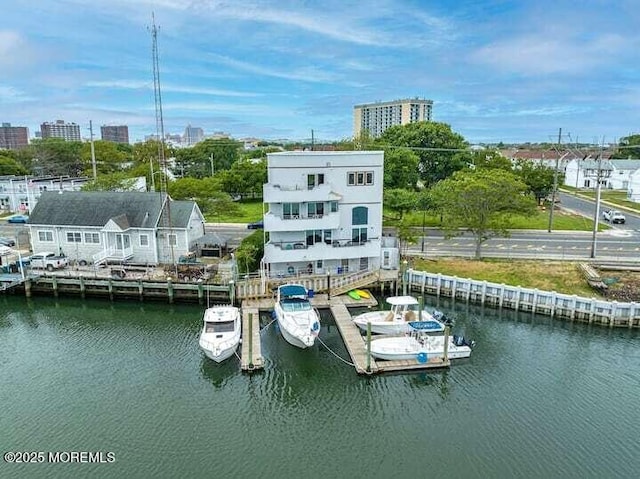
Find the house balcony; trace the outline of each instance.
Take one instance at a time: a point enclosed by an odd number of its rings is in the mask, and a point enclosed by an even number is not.
[[[270,241],[265,245],[264,254],[265,261],[268,263],[276,263],[306,261],[312,261],[322,259],[345,259],[365,257],[379,257],[381,250],[381,243],[380,238],[372,238],[363,242],[355,242],[347,240],[334,240],[329,243],[320,242],[313,245],[306,245],[304,240],[297,241],[275,242]]]
[[[332,191],[331,184],[323,184],[310,189],[299,185],[281,185],[268,183],[263,185],[263,201],[266,203],[292,203],[315,202],[320,202],[339,201],[342,196]]]
[[[264,216],[264,230],[271,232],[281,232],[298,231],[315,230],[319,229],[328,230],[338,229],[340,225],[340,216],[338,212],[329,213],[321,215],[276,215],[270,212]]]

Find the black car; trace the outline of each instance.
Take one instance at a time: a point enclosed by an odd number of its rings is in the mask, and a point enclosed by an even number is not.
[[[263,229],[264,225],[263,220],[261,220],[251,223],[250,222],[247,226],[248,229]]]
[[[0,245],[11,247],[15,246],[16,243],[15,242],[13,239],[4,237],[0,237]]]

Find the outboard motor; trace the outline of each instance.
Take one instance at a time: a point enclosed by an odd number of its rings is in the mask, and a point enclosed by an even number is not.
[[[453,335],[453,343],[457,346],[467,346],[472,349],[475,346],[476,342],[472,340],[466,339],[462,336],[457,335]]]

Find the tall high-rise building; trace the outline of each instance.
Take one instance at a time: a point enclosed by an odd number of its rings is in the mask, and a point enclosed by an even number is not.
[[[127,125],[118,125],[114,126],[106,125],[101,125],[101,136],[102,140],[107,141],[118,143],[122,143],[129,144],[129,134]]]
[[[196,127],[192,127],[190,124],[186,126],[182,141],[183,146],[191,146],[196,144],[204,139],[204,133],[202,128]]]
[[[16,149],[24,147],[29,144],[29,135],[27,127],[13,126],[9,123],[3,123],[0,127],[0,149]]]
[[[392,126],[405,124],[422,121],[431,121],[433,101],[431,100],[414,98],[416,99],[403,99],[386,102],[379,102],[354,106],[354,137],[359,137],[363,131],[367,130],[374,137],[378,137],[388,128]]]
[[[81,141],[80,128],[78,124],[74,123],[66,123],[62,120],[57,120],[53,123],[47,122],[41,124],[41,135],[43,139],[50,138],[61,138],[70,141]]]

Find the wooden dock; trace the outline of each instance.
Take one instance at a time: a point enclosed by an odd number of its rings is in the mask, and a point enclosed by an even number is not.
[[[396,372],[412,370],[417,370],[445,368],[450,366],[450,360],[439,357],[430,358],[426,363],[421,363],[416,359],[409,360],[377,361],[373,358],[368,359],[366,337],[363,337],[358,327],[353,323],[352,318],[346,306],[342,301],[343,297],[331,298],[331,304],[330,308],[356,370],[357,374],[372,374],[386,372]]]
[[[244,301],[242,307],[242,336],[241,359],[241,370],[250,372],[264,368],[264,362],[261,351],[260,330],[260,324],[259,309],[254,304],[244,304],[254,302]]]
[[[370,374],[378,372],[378,365],[374,359],[368,357],[366,345],[358,327],[353,323],[352,318],[346,306],[342,301],[342,297],[331,298],[330,305],[331,311],[356,370],[357,374]]]

